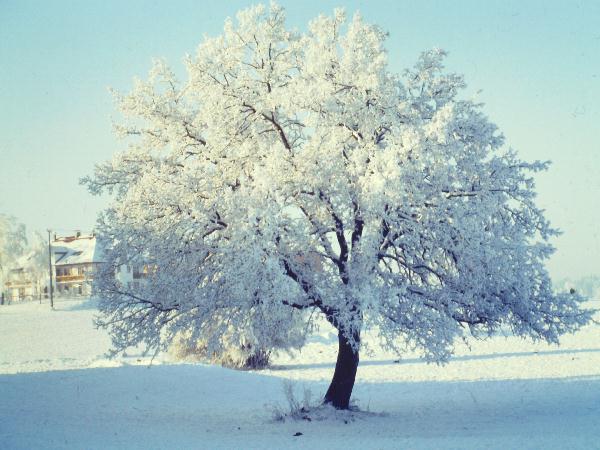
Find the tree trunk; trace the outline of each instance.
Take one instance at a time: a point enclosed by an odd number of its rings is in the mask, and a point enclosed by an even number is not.
[[[357,349],[355,351],[343,335],[341,331],[338,331],[338,335],[339,349],[333,378],[324,399],[324,403],[333,405],[336,409],[348,409],[351,395],[355,381],[357,369],[359,362],[359,356],[358,345],[360,342],[360,333],[356,332],[353,336],[355,340]]]

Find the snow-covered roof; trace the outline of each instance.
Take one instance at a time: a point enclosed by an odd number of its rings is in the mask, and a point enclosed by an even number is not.
[[[57,238],[52,243],[52,249],[54,254],[56,266],[77,264],[96,263],[103,262],[104,259],[102,249],[94,235],[87,236]]]

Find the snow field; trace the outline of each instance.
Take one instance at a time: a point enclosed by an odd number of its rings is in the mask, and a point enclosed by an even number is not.
[[[94,304],[65,301],[52,312],[47,305],[25,304],[0,308],[1,349],[0,360],[0,448],[12,449],[53,448],[208,448],[212,449],[297,448],[368,448],[381,449],[416,448],[600,448],[600,327],[593,325],[572,336],[566,336],[560,348],[502,337],[485,342],[473,342],[471,350],[460,348],[454,360],[444,367],[425,364],[410,354],[400,360],[371,344],[371,355],[363,355],[353,396],[362,412],[314,415],[315,421],[273,421],[275,407],[285,411],[287,403],[282,388],[282,379],[292,380],[300,400],[304,389],[310,390],[315,401],[322,395],[333,372],[335,357],[334,335],[324,327],[299,354],[278,356],[272,369],[256,372],[240,372],[207,365],[174,363],[167,355],[159,355],[150,368],[148,359],[135,354],[109,361],[104,355],[111,342],[103,331],[93,329]]]

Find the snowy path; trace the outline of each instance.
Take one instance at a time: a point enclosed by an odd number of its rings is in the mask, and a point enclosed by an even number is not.
[[[294,379],[300,398],[302,389],[309,388],[317,399],[325,389],[332,370],[335,350],[326,329],[296,357],[280,356],[274,369],[254,373],[240,372],[197,364],[169,364],[167,357],[150,368],[136,356],[108,362],[103,355],[108,346],[107,336],[90,325],[94,311],[71,305],[59,305],[59,310],[52,312],[42,305],[14,305],[0,309],[1,350],[0,356],[0,426],[0,449],[60,448],[196,448],[219,449],[282,448],[331,449],[364,448],[382,449],[405,448],[600,448],[600,326],[589,327],[574,336],[568,336],[560,348],[502,338],[474,345],[472,351],[461,350],[453,362],[443,368],[425,364],[410,355],[397,364],[392,356],[375,350],[372,356],[363,358],[354,395],[361,409],[373,411],[324,420],[273,422],[272,415],[273,404],[285,407],[281,378]]]

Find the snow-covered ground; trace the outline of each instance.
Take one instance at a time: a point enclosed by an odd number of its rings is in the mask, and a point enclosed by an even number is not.
[[[274,421],[274,410],[287,410],[283,386],[286,379],[292,380],[299,398],[309,390],[315,402],[321,397],[332,374],[335,358],[335,336],[324,327],[298,355],[278,355],[271,370],[242,372],[199,364],[181,364],[170,360],[170,355],[159,355],[149,368],[149,359],[134,353],[111,361],[104,355],[111,343],[105,332],[93,328],[94,304],[87,302],[62,302],[52,312],[48,306],[31,303],[0,307],[0,449],[64,448],[169,448],[243,449],[266,448],[390,449],[405,448],[600,448],[600,326],[592,324],[574,336],[565,336],[560,347],[501,337],[485,342],[472,342],[472,348],[459,347],[455,358],[446,366],[427,365],[412,354],[401,358],[381,351],[373,341],[369,355],[363,354],[353,397],[362,412],[313,415],[313,420]]]

